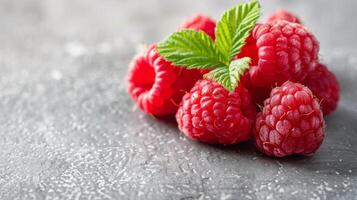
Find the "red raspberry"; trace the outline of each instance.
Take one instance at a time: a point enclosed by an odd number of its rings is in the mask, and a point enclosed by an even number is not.
[[[270,94],[272,88],[258,87],[255,86],[251,83],[249,75],[249,71],[246,71],[244,75],[241,78],[241,82],[246,88],[249,92],[253,101],[257,107],[259,109],[260,109],[259,107],[263,105],[264,100],[268,98]]]
[[[250,80],[254,86],[269,88],[273,86],[281,84],[288,80],[299,82],[301,82],[314,67],[313,62],[318,59],[319,44],[315,37],[302,25],[285,21],[276,21],[278,22],[261,24],[256,25],[248,42],[242,50],[238,57],[248,56],[252,58],[251,68],[249,70]]]
[[[156,47],[156,45],[151,45],[144,53],[136,56],[133,60],[130,66],[128,76],[128,90],[131,96],[139,108],[146,113],[158,116],[173,114],[177,111],[179,103],[180,103],[183,95],[192,88],[196,81],[202,78],[202,76],[198,70],[189,70],[179,67],[174,66],[158,54]]]
[[[339,84],[337,80],[335,75],[330,71],[329,71],[325,65],[318,63],[317,63],[314,71],[310,72],[307,76],[305,80],[304,79],[303,84],[307,86],[320,101],[321,105],[324,115],[327,115],[331,113],[335,110],[336,110],[339,99]]]
[[[301,21],[297,16],[290,12],[286,10],[280,9],[282,10],[278,10],[274,13],[268,17],[266,21],[269,22],[275,22],[279,20],[287,20],[285,21],[301,24]]]
[[[258,49],[256,45],[256,40],[253,36],[253,31],[250,36],[246,39],[245,44],[242,48],[240,53],[235,57],[240,58],[247,57],[251,58],[251,65],[257,65],[258,63],[259,58],[258,55]]]
[[[254,123],[256,111],[249,94],[242,84],[239,85],[234,92],[230,92],[225,89],[219,84],[213,81],[207,80],[198,80],[192,90],[184,96],[177,113],[176,117],[180,130],[191,139],[200,141],[205,143],[218,144],[233,144],[248,140],[251,135],[251,129]]]
[[[198,31],[203,31],[208,35],[214,40],[215,38],[215,33],[216,21],[211,18],[207,16],[201,14],[197,14],[193,16],[189,18],[189,19],[179,26],[179,30],[182,29],[190,29]]]
[[[254,134],[257,148],[264,153],[270,156],[282,157],[293,154],[312,155],[320,146],[324,138],[324,128],[325,124],[320,106],[317,99],[315,99],[310,89],[298,83],[287,81],[281,87],[277,87],[273,89],[269,98],[264,103],[263,111],[258,114]]]

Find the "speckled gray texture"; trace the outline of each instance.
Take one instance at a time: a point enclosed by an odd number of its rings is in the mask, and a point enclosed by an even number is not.
[[[0,0],[0,199],[209,199],[322,199],[357,199],[357,56],[357,28],[354,21],[357,4],[356,0],[334,1],[321,0],[271,1],[262,1],[265,14],[279,7],[286,7],[298,13],[321,41],[321,57],[337,75],[342,87],[342,98],[338,111],[327,118],[327,138],[317,154],[310,158],[296,157],[281,159],[268,158],[259,153],[248,143],[224,148],[200,144],[188,140],[181,135],[173,122],[158,121],[137,111],[126,93],[124,79],[128,63],[141,43],[149,43],[159,40],[175,29],[176,25],[187,16],[196,12],[204,12],[216,17],[225,9],[234,4],[234,1],[147,0],[143,1],[118,0]]]

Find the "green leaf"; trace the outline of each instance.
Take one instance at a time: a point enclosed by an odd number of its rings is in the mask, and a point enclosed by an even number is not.
[[[260,16],[260,6],[258,1],[255,0],[247,3],[242,3],[225,12],[221,18],[217,25],[216,34],[216,44],[219,49],[227,58],[230,61],[239,53],[250,33],[254,27],[257,21]]]
[[[205,73],[204,78],[213,80],[220,84],[225,88],[230,91],[232,91],[231,84],[229,76],[229,68],[227,67],[221,67],[212,70],[206,74]]]
[[[162,42],[158,44],[158,50],[160,54],[165,57],[165,59],[171,62],[177,66],[181,66],[185,67],[189,69],[201,69],[223,67],[229,65],[228,61],[216,47],[213,41],[208,35],[203,32],[198,32],[191,30],[182,30],[174,33]]]
[[[234,90],[238,85],[240,78],[249,67],[251,60],[249,57],[246,57],[232,61],[229,67],[229,74],[231,85],[232,90]]]
[[[235,89],[238,85],[240,78],[249,67],[249,65],[251,60],[249,57],[245,57],[240,59],[232,61],[229,67],[225,67],[217,68],[211,71],[207,74],[205,74],[205,78],[211,79],[217,82],[223,86],[225,88],[230,91],[234,91]]]
[[[254,0],[247,3],[242,3],[225,12],[217,25],[216,34],[216,41],[214,42],[208,35],[203,32],[199,32],[192,30],[184,30],[174,33],[162,42],[158,44],[158,50],[160,54],[175,65],[184,67],[190,69],[198,69],[215,68],[204,76],[207,78],[212,79],[217,82],[230,91],[234,91],[238,85],[239,81],[245,70],[249,68],[250,58],[247,57],[232,61],[241,50],[245,43],[245,42],[260,16],[260,6],[258,0]]]

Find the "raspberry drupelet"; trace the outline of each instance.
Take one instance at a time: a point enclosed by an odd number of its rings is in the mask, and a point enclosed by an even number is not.
[[[276,11],[265,20],[268,22],[275,22],[279,20],[284,20],[290,22],[301,24],[301,21],[297,16],[290,12],[286,10],[282,9]]]
[[[324,64],[316,63],[315,70],[309,73],[306,78],[302,83],[307,86],[320,101],[321,105],[324,115],[330,114],[336,110],[338,103],[340,95],[339,83],[334,74],[330,71],[328,69]]]
[[[206,33],[208,35],[214,40],[215,38],[215,30],[216,24],[215,20],[205,15],[201,14],[196,14],[187,19],[186,21],[179,26],[179,30],[185,29],[189,29],[198,31],[202,31]]]
[[[206,143],[215,144],[234,144],[248,140],[251,136],[251,130],[255,120],[256,112],[255,107],[252,102],[248,92],[240,83],[234,92],[229,92],[219,84],[210,80],[198,80],[192,90],[184,96],[176,116],[179,127],[182,132],[191,139]]]
[[[191,89],[197,80],[201,79],[202,77],[201,73],[197,70],[190,70],[183,68],[174,66],[157,53],[156,45],[151,45],[144,53],[139,55],[134,58],[130,65],[128,75],[128,91],[132,98],[140,109],[146,113],[156,116],[163,116],[172,114],[175,114],[181,101],[183,95]]]
[[[272,88],[270,87],[264,88],[266,87],[257,87],[252,84],[250,80],[249,73],[248,69],[243,76],[242,76],[240,81],[243,84],[250,94],[252,99],[258,110],[260,110],[260,107],[263,106],[264,100],[268,98],[270,94]]]
[[[311,155],[320,147],[324,138],[324,132],[325,124],[319,102],[313,95],[310,89],[298,83],[294,83],[289,81],[284,83],[281,87],[277,87],[273,89],[269,98],[264,103],[264,108],[257,116],[256,125],[254,131],[255,142],[258,149],[265,154],[271,156],[282,157],[294,154]]]
[[[249,77],[252,84],[256,87],[270,88],[283,83],[288,80],[296,82],[301,82],[306,77],[308,73],[314,70],[314,66],[313,63],[318,60],[319,44],[314,35],[303,26],[299,24],[281,20],[276,22],[260,24],[256,25],[250,37],[240,53],[237,57],[241,57],[248,56],[252,58],[252,62],[249,71]]]

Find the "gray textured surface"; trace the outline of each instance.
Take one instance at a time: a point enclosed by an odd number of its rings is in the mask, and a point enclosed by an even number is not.
[[[342,87],[342,98],[338,111],[327,119],[327,138],[317,154],[310,158],[298,157],[283,159],[268,158],[259,154],[249,143],[225,148],[199,144],[185,139],[175,128],[175,124],[157,121],[133,109],[133,104],[125,92],[124,78],[128,62],[141,42],[155,42],[175,29],[176,25],[187,16],[197,11],[208,13],[215,17],[223,10],[233,5],[234,1],[170,1],[160,0],[140,1],[118,0],[0,0],[0,199],[240,199],[357,199],[357,81],[357,44],[355,39],[357,28],[354,24],[356,1],[350,0],[342,1],[263,1],[264,14],[283,6],[295,11],[317,35],[321,43],[321,57],[337,75]]]

